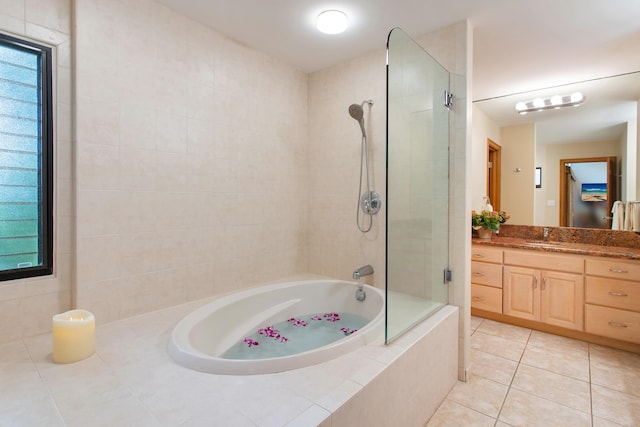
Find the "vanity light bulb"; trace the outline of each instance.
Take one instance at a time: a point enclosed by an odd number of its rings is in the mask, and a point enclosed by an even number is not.
[[[537,98],[533,100],[533,106],[537,108],[543,108],[545,105],[545,103],[543,99],[541,98]]]
[[[348,23],[348,19],[346,14],[340,11],[336,10],[328,10],[319,14],[317,18],[317,26],[318,30],[326,34],[338,34],[343,32],[346,30]]]
[[[581,92],[576,92],[571,95],[571,102],[573,103],[577,103],[581,102],[584,98]]]
[[[558,106],[562,104],[562,97],[558,95],[554,95],[556,96],[551,97],[550,101],[553,106]]]
[[[526,110],[527,107],[525,102],[519,102],[515,105],[515,109],[520,112],[523,112],[521,111]]]

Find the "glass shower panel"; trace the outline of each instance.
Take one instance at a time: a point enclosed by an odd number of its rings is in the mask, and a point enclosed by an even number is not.
[[[391,341],[448,303],[448,290],[444,278],[448,263],[448,227],[449,111],[445,105],[445,94],[449,89],[449,73],[402,30],[396,28],[389,34],[387,48],[387,227],[386,306],[386,343]]]

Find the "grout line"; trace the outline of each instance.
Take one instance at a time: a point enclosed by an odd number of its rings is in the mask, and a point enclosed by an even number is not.
[[[518,363],[510,382],[506,393],[502,403],[499,411],[496,417],[496,422],[493,427],[495,427],[499,421],[504,422],[500,420],[500,416],[504,407],[504,405],[511,389],[513,382],[518,371],[528,344],[530,340],[531,336],[531,329],[529,332],[525,345],[518,361],[516,362]]]
[[[592,384],[591,367],[591,345],[589,342],[588,346],[588,350],[589,370],[589,392],[590,408],[591,424],[594,425],[593,404],[593,391],[592,393],[593,388]]]

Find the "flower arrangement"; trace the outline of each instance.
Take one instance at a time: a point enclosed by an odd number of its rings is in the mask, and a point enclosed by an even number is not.
[[[483,228],[488,229],[494,231],[498,231],[500,225],[506,222],[510,217],[505,211],[501,211],[497,212],[495,211],[483,210],[479,213],[474,210],[472,213],[472,227],[476,230]]]

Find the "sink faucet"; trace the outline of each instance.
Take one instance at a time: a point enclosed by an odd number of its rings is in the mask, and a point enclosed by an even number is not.
[[[545,242],[549,240],[549,229],[548,227],[544,227],[543,230],[543,241],[545,241]]]
[[[370,265],[366,265],[357,269],[353,272],[353,279],[357,280],[365,276],[371,275],[375,272],[374,271],[373,267]]]

